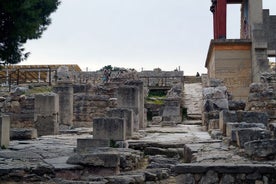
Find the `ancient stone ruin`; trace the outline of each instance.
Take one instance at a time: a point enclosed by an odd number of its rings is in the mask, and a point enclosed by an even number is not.
[[[271,50],[275,44],[275,16],[270,16],[268,10],[262,10],[261,0],[211,0],[211,10],[214,16],[214,38],[211,42],[206,61],[208,74],[185,76],[183,71],[163,71],[158,68],[151,71],[138,72],[134,70],[121,69],[117,71],[111,71],[108,79],[103,80],[104,71],[90,72],[83,72],[64,66],[57,68],[48,66],[47,70],[41,70],[40,79],[27,80],[10,88],[10,92],[4,91],[5,86],[1,87],[0,106],[1,111],[0,122],[0,183],[54,183],[59,184],[70,183],[115,184],[119,183],[128,184],[210,184],[239,183],[272,184],[276,182],[276,73],[268,67],[267,56],[276,56]],[[241,39],[231,40],[226,39],[226,8],[228,3],[240,3],[242,18],[248,20],[248,26],[242,20],[241,31]],[[247,11],[249,17],[243,17]]]

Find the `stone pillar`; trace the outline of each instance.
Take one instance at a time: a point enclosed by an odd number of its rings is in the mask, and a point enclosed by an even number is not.
[[[2,115],[4,116],[0,116],[0,144],[1,148],[3,145],[6,149],[9,145],[10,139],[10,117],[6,115]]]
[[[122,86],[118,88],[117,97],[117,103],[119,108],[124,108],[133,110],[134,124],[134,131],[138,131],[139,129],[144,127],[140,127],[140,121],[139,117],[140,103],[139,91],[137,87],[135,86]],[[143,113],[142,111],[141,113]]]
[[[144,121],[145,117],[144,119],[144,84],[142,80],[130,80],[132,81],[127,81],[125,84],[125,85],[136,86],[138,87],[139,97],[139,105],[140,103],[139,110],[139,128],[142,129],[146,128],[147,124],[146,126],[146,121]]]
[[[53,91],[59,95],[59,103],[60,111],[59,109],[60,115],[60,125],[66,126],[69,127],[73,125],[73,87],[71,82],[67,82],[69,83],[58,83],[58,85],[53,88]]]
[[[35,127],[36,127],[38,136],[47,135],[57,135],[59,132],[59,97],[57,94],[53,93],[47,93],[43,94],[39,94],[35,95],[35,113],[34,117]]]
[[[164,103],[163,118],[164,121],[172,121],[176,123],[177,123],[181,122],[182,117],[181,116],[180,106],[181,100],[180,98],[168,98],[164,100]]]
[[[126,132],[125,119],[119,118],[94,118],[93,121],[93,139],[104,139],[116,141],[124,141],[126,138]]]
[[[126,138],[131,138],[133,133],[133,111],[131,109],[127,109],[119,108],[117,109],[111,109],[108,111],[107,112],[107,116],[109,117],[113,117],[122,118],[126,120],[125,123],[126,121]]]

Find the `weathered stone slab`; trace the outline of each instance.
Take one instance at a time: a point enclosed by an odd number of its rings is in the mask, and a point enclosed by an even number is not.
[[[230,111],[235,110],[235,111],[240,110],[245,110],[246,104],[244,101],[240,100],[235,100],[237,101],[233,100],[229,100],[228,102],[229,108]]]
[[[152,123],[153,125],[157,125],[161,123],[162,119],[162,116],[153,116],[152,119]]]
[[[255,158],[270,159],[274,159],[276,155],[276,140],[256,140],[258,141],[253,141],[245,143],[244,145],[245,153],[250,156]]]
[[[221,131],[222,131],[225,136],[226,133],[226,123],[229,122],[238,122],[238,117],[235,111],[232,111],[224,110],[220,112],[219,119],[219,127]]]
[[[10,116],[4,115],[2,116],[0,116],[0,147],[4,146],[5,147],[7,148],[9,146],[10,138]]]
[[[261,174],[263,173],[267,174],[268,173],[275,173],[276,175],[276,171],[273,165],[263,164],[229,164],[223,163],[219,164],[215,163],[209,164],[211,163],[194,163],[190,164],[181,164],[177,165],[172,169],[173,173],[177,174],[196,173],[207,173],[207,171],[212,170],[218,173],[239,174],[243,174],[241,173],[248,174],[253,173],[257,171]]]
[[[237,111],[238,121],[238,122],[255,123],[261,123],[265,125],[269,124],[268,123],[268,118],[269,118],[267,113],[260,112],[246,111]]]
[[[270,131],[259,128],[243,128],[241,129],[236,129],[236,131],[237,143],[240,148],[243,148],[245,143],[248,142],[263,139],[270,139],[271,137]]]
[[[134,126],[134,131],[138,131],[141,127],[143,129],[142,125],[140,123],[140,113],[144,113],[142,112],[144,111],[140,112],[140,106],[143,104],[140,104],[140,100],[139,91],[138,87],[134,86],[122,86],[118,88],[117,93],[117,99],[118,107],[120,108],[124,108],[133,110]]]
[[[236,141],[236,129],[241,128],[252,128],[256,127],[257,128],[266,129],[265,125],[261,123],[250,123],[240,122],[242,123],[236,122],[230,122],[226,124],[226,135],[227,137],[231,137],[232,142],[233,141]]]
[[[173,97],[175,98],[166,98],[164,101],[164,107],[162,116],[164,121],[170,121],[181,122],[180,105],[181,99],[177,97]]]
[[[37,119],[35,123],[35,127],[37,130],[37,132],[38,136],[49,135],[58,135],[59,133],[59,124],[56,117],[51,115],[47,116],[39,115],[37,115]]]
[[[133,117],[133,111],[130,109],[119,108],[117,109],[111,109],[107,111],[107,116],[110,117],[114,117],[121,118],[125,119],[126,125],[126,138],[130,138],[132,137],[134,128],[133,127],[134,122]]]
[[[37,137],[37,130],[33,128],[27,128],[29,129],[25,128],[12,128],[10,131],[10,139],[13,140],[23,140],[36,139]]]
[[[276,123],[270,123],[268,127],[269,127],[269,129],[273,134],[274,138],[276,138]]]
[[[96,139],[105,139],[117,141],[122,141],[126,139],[126,132],[125,119],[119,118],[95,118],[93,121],[93,138]]]
[[[217,129],[219,129],[219,119],[210,119],[208,125],[208,130]]]
[[[104,167],[118,167],[119,165],[119,163],[120,157],[118,153],[111,153],[105,152],[107,153],[100,152],[102,153],[94,153],[80,154],[76,154],[68,158],[67,162],[68,164],[83,165],[95,166]]]
[[[87,138],[83,138],[81,139],[77,139],[77,152],[81,152],[84,151],[89,150],[89,148],[105,147],[109,147],[110,145],[110,140],[104,139],[99,139]]]
[[[47,116],[51,115],[56,116],[59,114],[59,97],[57,94],[53,93],[42,93],[40,94],[36,94],[35,97],[35,110],[34,121],[38,120],[37,119],[37,115]]]

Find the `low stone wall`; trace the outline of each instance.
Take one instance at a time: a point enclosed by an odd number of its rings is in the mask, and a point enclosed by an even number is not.
[[[184,184],[197,183],[202,184],[221,183],[225,184],[236,183],[276,183],[276,170],[275,166],[267,164],[216,164],[205,163],[201,164],[181,164],[177,165],[173,168],[173,172],[176,176],[176,184]]]

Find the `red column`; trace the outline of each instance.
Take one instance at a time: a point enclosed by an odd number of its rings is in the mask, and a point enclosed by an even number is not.
[[[226,27],[227,5],[227,0],[217,0],[216,10],[215,13],[215,17],[216,31],[215,35],[216,35],[215,39],[226,39]]]

